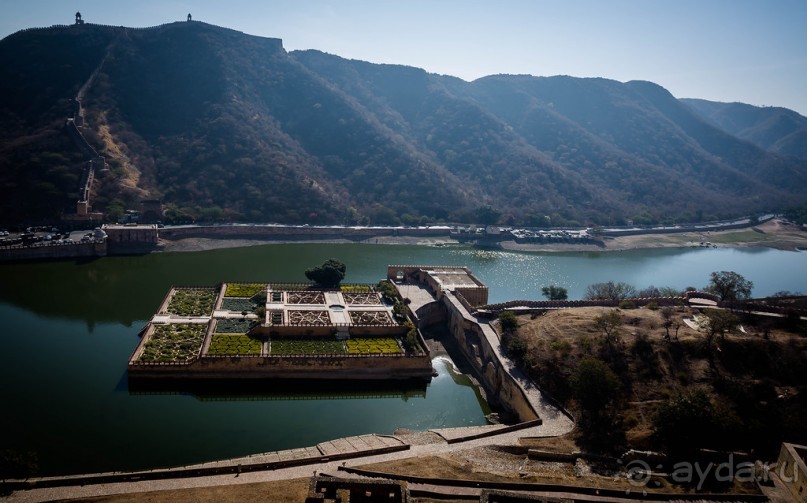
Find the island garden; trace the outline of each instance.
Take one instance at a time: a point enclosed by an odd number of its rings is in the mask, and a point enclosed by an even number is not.
[[[142,339],[129,361],[129,376],[135,378],[278,378],[317,379],[430,379],[433,373],[429,351],[422,336],[412,322],[411,314],[395,288],[388,283],[339,285],[330,278],[328,287],[318,283],[223,283],[215,287],[174,287],[169,290],[157,313],[142,331]]]

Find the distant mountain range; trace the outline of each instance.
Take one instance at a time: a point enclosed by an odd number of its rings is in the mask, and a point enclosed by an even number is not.
[[[81,93],[87,141],[107,159],[110,171],[99,174],[93,188],[93,206],[113,218],[143,199],[162,199],[167,221],[200,220],[269,221],[292,223],[334,223],[419,224],[439,221],[494,222],[533,225],[615,224],[705,220],[773,210],[807,202],[807,119],[790,110],[677,99],[659,85],[643,81],[495,75],[468,82],[415,68],[350,60],[316,51],[285,52],[280,40],[258,37],[198,22],[182,22],[144,29],[84,25],[27,30],[4,38],[0,48],[0,221],[9,222],[53,220],[75,203],[84,158],[65,132],[65,119],[73,113],[71,99]]]

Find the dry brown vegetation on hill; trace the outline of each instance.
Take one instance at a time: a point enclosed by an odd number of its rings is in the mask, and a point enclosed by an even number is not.
[[[551,311],[539,316],[519,316],[516,337],[527,348],[520,362],[542,387],[572,411],[579,420],[578,441],[583,448],[618,453],[627,448],[668,450],[672,447],[706,447],[735,450],[752,450],[761,455],[773,455],[782,440],[804,443],[807,439],[807,429],[800,419],[807,410],[807,345],[804,323],[792,320],[745,316],[725,335],[716,334],[710,347],[706,332],[693,323],[684,323],[699,311],[677,306],[672,313],[668,341],[662,310],[642,309],[613,310],[606,308],[585,308]],[[676,424],[685,424],[694,418],[682,404],[693,404],[702,406],[689,438],[664,438],[674,433],[664,426],[664,417],[673,417]],[[606,342],[605,331],[595,326],[593,319],[614,314],[619,319],[612,342]],[[606,404],[587,409],[587,393]],[[607,387],[611,374],[617,378],[613,390]],[[697,402],[703,394],[709,399],[705,402]],[[596,367],[600,361],[605,368]]]

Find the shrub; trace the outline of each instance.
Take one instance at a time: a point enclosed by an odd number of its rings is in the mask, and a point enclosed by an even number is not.
[[[590,414],[597,415],[607,406],[616,399],[622,387],[622,383],[616,374],[601,360],[594,358],[585,358],[578,366],[571,380],[571,385],[573,393],[583,409]]]
[[[376,287],[383,295],[393,300],[397,295],[397,290],[391,282],[387,280],[383,280],[378,283]]]
[[[498,315],[498,319],[500,323],[501,327],[504,332],[514,331],[518,326],[518,321],[516,316],[513,312],[509,311],[504,311]]]

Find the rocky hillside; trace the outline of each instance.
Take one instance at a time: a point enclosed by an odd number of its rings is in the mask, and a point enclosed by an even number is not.
[[[565,77],[490,76],[471,83],[413,68],[352,61],[316,51],[286,52],[279,41],[192,21],[147,29],[129,29],[87,25],[23,31],[0,40],[0,209],[0,220],[11,222],[54,219],[75,200],[82,159],[62,129],[73,108],[70,100],[82,90],[86,137],[108,161],[111,170],[98,177],[92,204],[112,218],[144,198],[159,198],[166,204],[166,221],[205,220],[402,224],[487,220],[531,225],[679,221],[732,216],[805,202],[807,163],[743,140],[714,124],[655,84]]]

